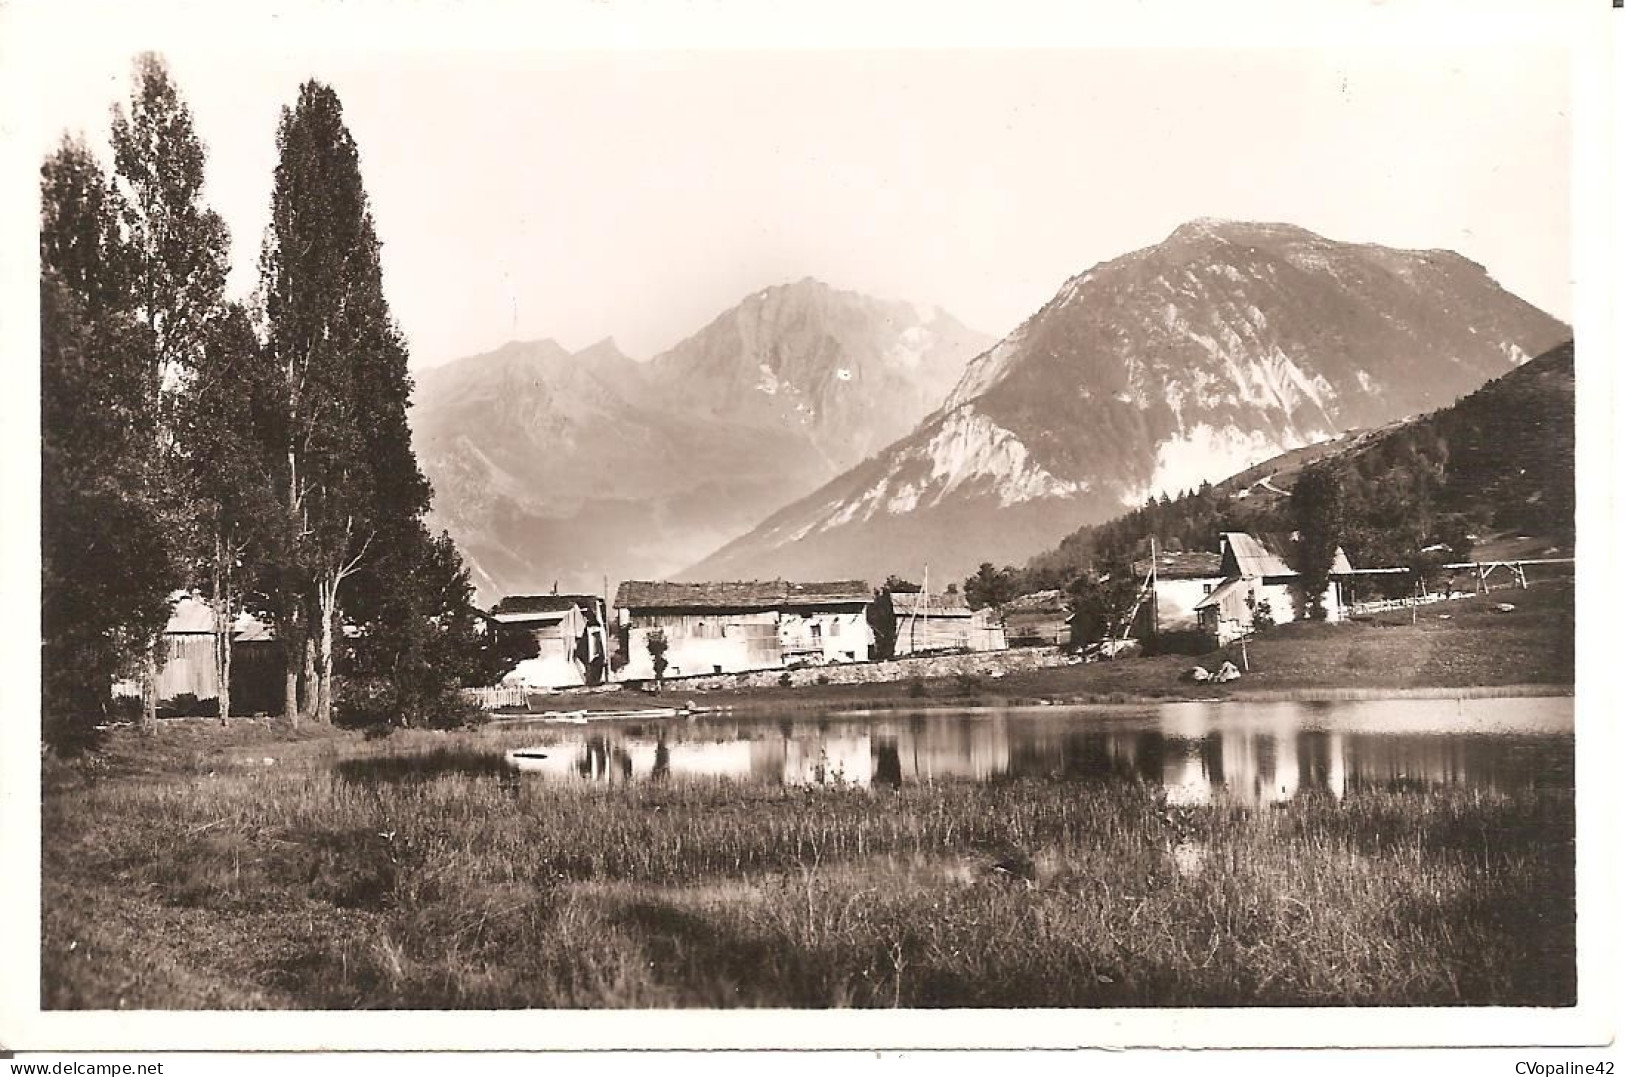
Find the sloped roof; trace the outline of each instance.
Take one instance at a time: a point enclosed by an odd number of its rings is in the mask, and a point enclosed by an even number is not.
[[[1231,578],[1216,588],[1193,607],[1196,610],[1219,605],[1228,597],[1246,586],[1246,581],[1240,578]]]
[[[792,605],[834,603],[869,602],[872,596],[869,584],[863,580],[835,581],[801,583],[791,582],[787,584],[787,597]]]
[[[597,595],[551,594],[547,595],[520,595],[503,597],[491,610],[494,616],[506,614],[562,613],[574,607],[592,608],[598,600]]]
[[[214,611],[205,599],[194,593],[178,593],[170,598],[174,604],[164,632],[171,635],[190,634],[214,635],[215,629]],[[230,633],[235,641],[242,642],[275,638],[274,630],[243,610],[233,620]]]
[[[677,583],[658,581],[625,581],[618,587],[615,605],[625,609],[714,609],[761,610],[798,606],[865,603],[871,598],[867,582],[859,580],[801,583],[774,581],[736,581],[705,583]]]
[[[1232,570],[1229,574],[1249,577],[1288,576],[1296,574],[1283,558],[1270,550],[1250,534],[1243,532],[1227,532],[1222,535],[1221,547],[1225,568]]]
[[[1058,589],[1049,589],[1035,592],[1015,598],[1003,604],[1001,609],[1007,614],[1065,612],[1067,604],[1065,593]]]
[[[1253,536],[1244,532],[1228,532],[1223,534],[1223,546],[1230,555],[1224,559],[1224,569],[1231,570],[1226,574],[1257,577],[1290,577],[1298,575],[1287,561]],[[1339,546],[1335,551],[1330,571],[1332,575],[1348,574],[1354,571],[1345,551]],[[1270,544],[1280,548],[1285,548],[1285,540],[1275,540]]]
[[[1183,552],[1159,552],[1156,561],[1157,576],[1163,579],[1191,579],[1216,578],[1222,575],[1222,559],[1220,554],[1206,551],[1187,551]],[[1134,563],[1134,574],[1143,579],[1151,569],[1151,558],[1145,558]]]
[[[178,635],[194,632],[214,634],[214,610],[210,609],[208,603],[195,595],[182,595],[174,600],[175,604],[169,611],[169,623],[164,626],[164,632],[168,635]]]
[[[898,616],[953,616],[970,617],[972,612],[961,595],[906,593],[897,592],[890,595],[894,613]]]

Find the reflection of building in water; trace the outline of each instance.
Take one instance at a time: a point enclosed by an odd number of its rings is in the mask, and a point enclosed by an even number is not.
[[[755,774],[753,751],[755,742],[740,740],[716,741],[673,741],[666,738],[624,738],[610,734],[589,736],[578,742],[519,750],[519,754],[509,753],[509,761],[521,772],[549,777],[615,782],[668,777],[749,779]]]
[[[1005,722],[983,719],[947,719],[929,721],[918,727],[896,728],[877,734],[877,742],[885,746],[877,751],[877,769],[887,769],[886,779],[896,783],[903,781],[931,781],[966,778],[985,779],[1009,772],[1011,764],[1010,740]]]
[[[1214,786],[1223,780],[1215,747],[1207,738],[1170,740],[1163,744],[1161,780],[1168,802],[1176,804],[1206,804],[1212,799]]]
[[[1334,799],[1341,800],[1345,794],[1347,782],[1344,739],[1342,734],[1319,731],[1305,731],[1297,735],[1297,751],[1302,784],[1305,788],[1328,792]]]
[[[870,784],[873,766],[870,734],[827,736],[820,738],[800,738],[782,741],[784,752],[781,779],[785,785],[845,785],[866,786]]]
[[[1398,784],[1452,785],[1472,783],[1476,774],[1479,783],[1492,784],[1497,776],[1494,761],[1484,760],[1485,766],[1471,767],[1472,742],[1464,739],[1430,736],[1382,736],[1356,735],[1348,738],[1347,764],[1349,783],[1357,787],[1381,787]]]
[[[511,761],[523,771],[562,779],[613,782],[654,778],[718,778],[775,785],[848,784],[859,786],[1014,777],[1090,782],[1141,782],[1162,787],[1173,802],[1202,803],[1221,797],[1248,804],[1278,803],[1314,791],[1338,799],[1365,786],[1471,784],[1505,789],[1537,784],[1573,787],[1573,740],[1536,735],[1354,732],[1328,729],[1327,713],[1234,704],[1226,706],[1178,706],[1134,716],[1087,714],[1056,718],[948,715],[850,720],[786,720],[778,724],[716,721],[635,727],[628,732],[593,726],[559,734],[566,743],[532,749]]]

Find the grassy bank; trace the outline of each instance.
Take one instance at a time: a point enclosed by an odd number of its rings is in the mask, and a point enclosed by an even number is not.
[[[1162,655],[989,676],[914,678],[890,683],[730,689],[701,692],[674,683],[662,697],[631,691],[603,694],[562,693],[535,697],[539,709],[566,710],[662,705],[691,700],[701,704],[751,709],[877,708],[1195,699],[1337,699],[1427,695],[1511,695],[1562,691],[1574,683],[1574,593],[1571,579],[1534,582],[1528,589],[1506,590],[1419,608],[1414,625],[1409,611],[1392,611],[1363,620],[1336,624],[1292,623],[1273,628],[1247,642],[1246,676],[1227,685],[1185,682],[1180,676],[1197,663],[1214,670],[1224,660],[1244,664],[1239,645],[1199,656]],[[1496,610],[1504,602],[1515,606],[1511,613]]]
[[[1140,784],[949,784],[888,790],[751,788],[722,782],[604,787],[519,782],[453,769],[392,782],[357,762],[415,751],[455,753],[490,747],[492,736],[405,734],[379,742],[313,730],[294,738],[273,723],[225,729],[201,723],[168,728],[156,742],[121,733],[97,761],[46,765],[42,997],[47,1007],[264,1007],[893,1006],[1567,1003],[1573,1000],[1573,808],[1568,794],[1366,788],[1255,811],[1228,804],[1170,807]]]

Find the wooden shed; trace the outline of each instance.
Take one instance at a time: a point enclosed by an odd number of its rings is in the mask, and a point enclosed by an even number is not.
[[[895,656],[934,651],[990,651],[1006,649],[1005,629],[992,609],[971,610],[959,594],[926,595],[922,593],[895,592],[890,595],[896,633]]]

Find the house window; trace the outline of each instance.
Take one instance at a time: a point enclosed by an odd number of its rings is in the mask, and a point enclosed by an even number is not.
[[[1213,583],[1202,583],[1202,592],[1204,596],[1211,594],[1213,590]]]
[[[830,636],[838,636],[840,633],[840,621],[837,618],[830,623]]]
[[[822,636],[822,626],[816,622],[811,625],[811,634],[814,641],[820,641]]]

